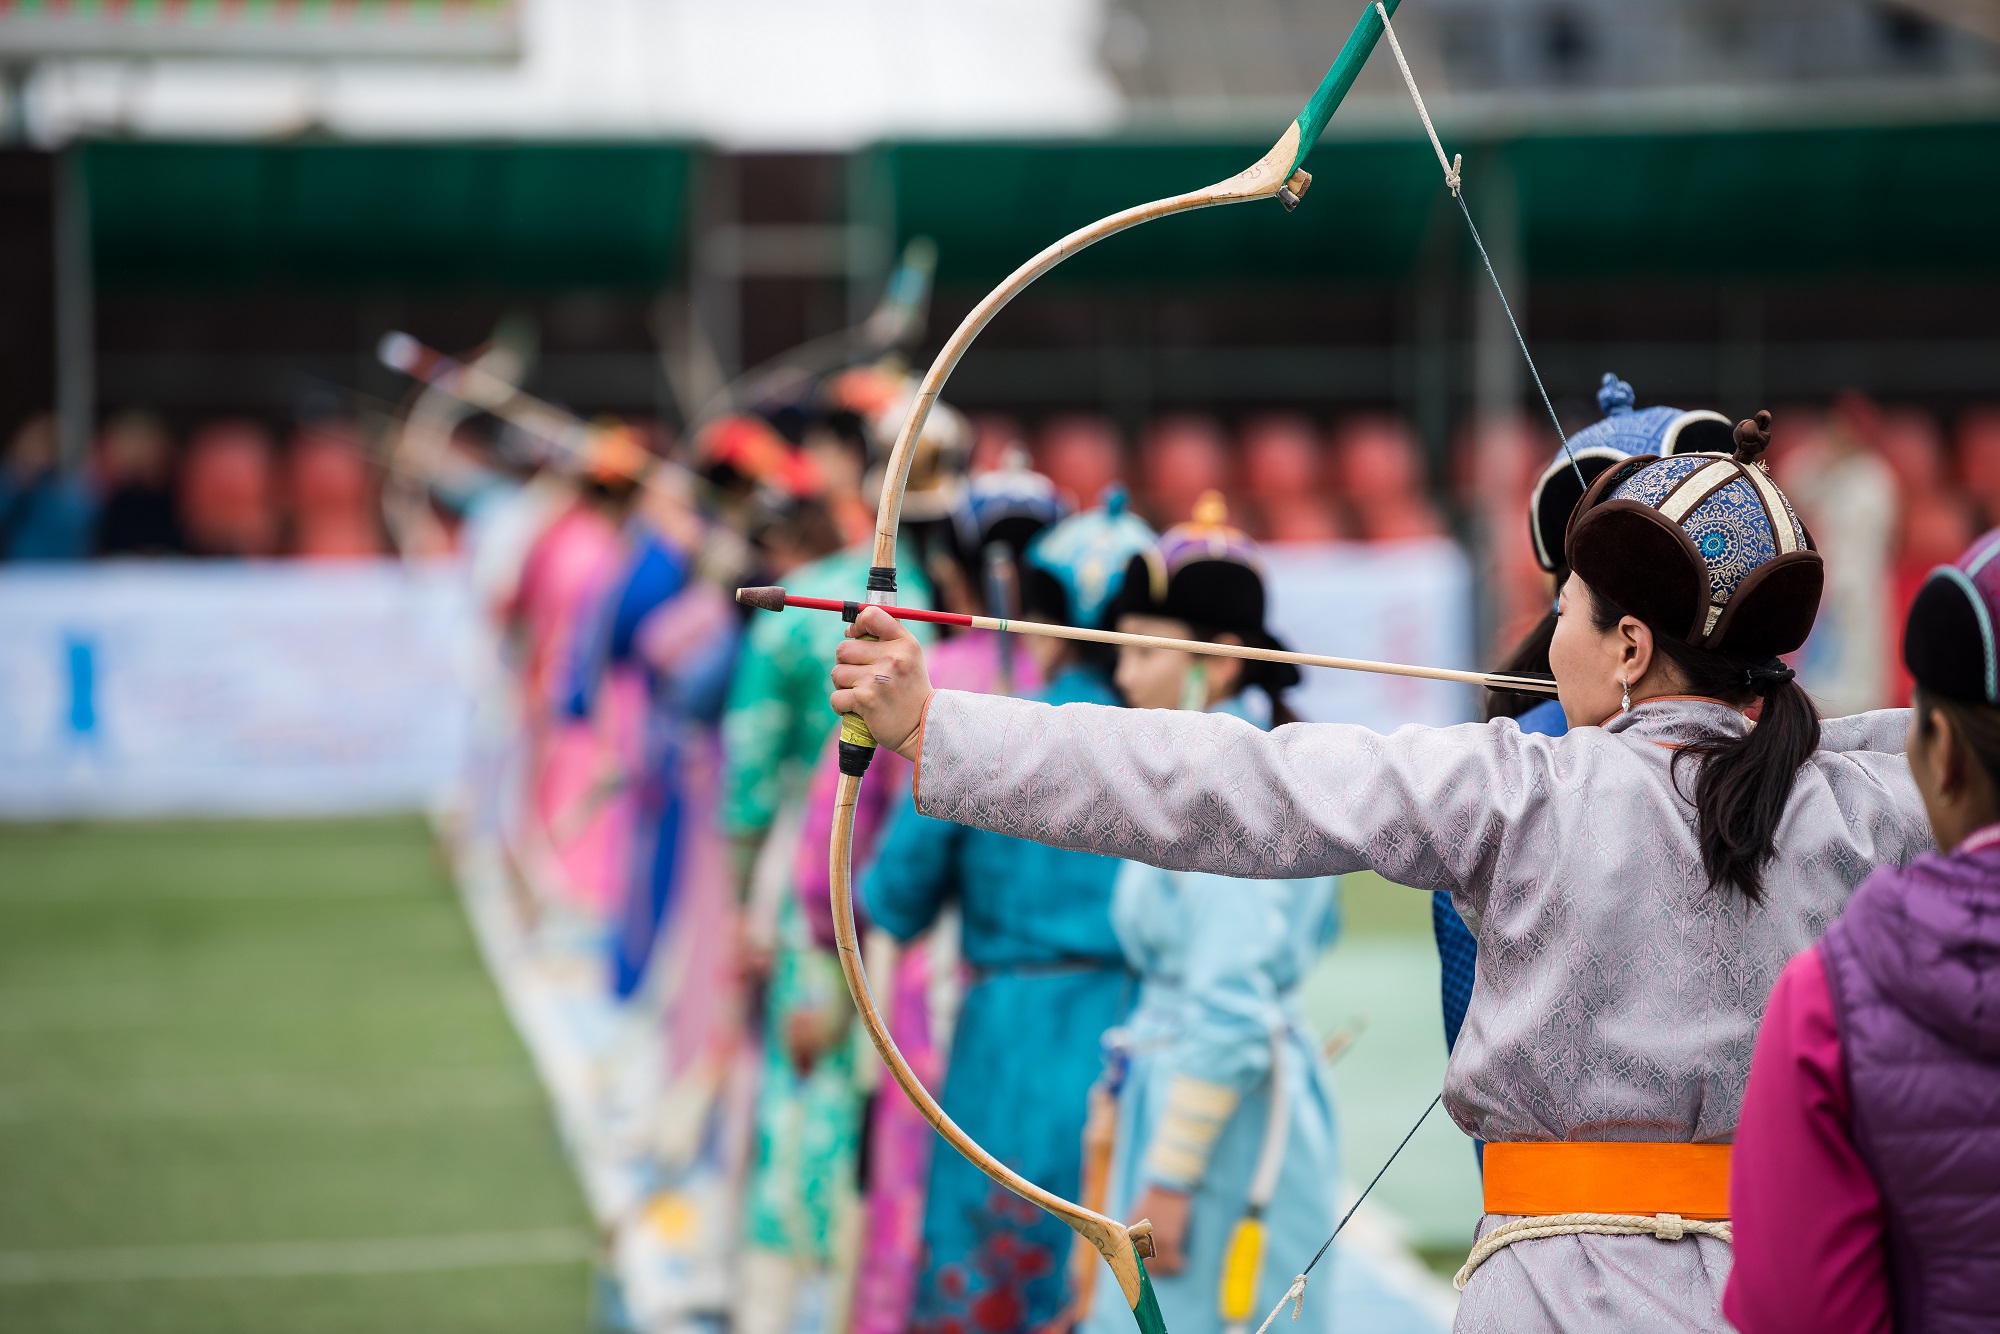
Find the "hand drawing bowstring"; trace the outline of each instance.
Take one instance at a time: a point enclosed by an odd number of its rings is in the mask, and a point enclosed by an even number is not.
[[[1300,167],[1386,29],[1399,0],[1379,0],[1365,8],[1344,47],[1307,104],[1264,157],[1233,177],[1202,189],[1125,209],[1078,229],[1032,257],[974,306],[944,345],[924,377],[892,449],[885,472],[865,602],[895,604],[897,535],[903,498],[917,441],[946,381],[975,338],[1005,305],[1044,273],[1094,243],[1144,223],[1199,209],[1276,198],[1288,211],[1296,206],[1312,180]],[[1106,1260],[1143,1334],[1166,1334],[1143,1261],[1141,1245],[1149,1245],[1145,1225],[1131,1227],[1049,1192],[1000,1163],[952,1121],[904,1060],[871,996],[854,919],[851,857],[857,794],[876,742],[859,716],[845,714],[840,727],[840,766],[830,864],[832,911],[840,965],[862,1023],[886,1067],[915,1106],[951,1146],[993,1180],[1060,1219],[1092,1244]],[[1463,207],[1455,170],[1447,167],[1448,181]],[[1303,1295],[1304,1275],[1299,1276],[1287,1297]]]

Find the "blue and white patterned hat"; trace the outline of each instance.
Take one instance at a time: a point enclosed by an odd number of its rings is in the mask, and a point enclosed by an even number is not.
[[[1607,371],[1596,397],[1603,419],[1575,433],[1544,469],[1530,497],[1529,514],[1531,537],[1538,562],[1545,571],[1555,572],[1561,562],[1569,520],[1586,487],[1610,466],[1635,456],[1706,452],[1728,453],[1732,447],[1730,422],[1719,413],[1707,409],[1687,410],[1664,406],[1636,409],[1633,386]]]
[[[1041,533],[1027,549],[1028,568],[1049,577],[1062,591],[1067,603],[1065,614],[1074,624],[1095,628],[1107,604],[1119,592],[1130,558],[1151,548],[1156,536],[1145,522],[1127,509],[1124,489],[1116,485],[1107,492],[1103,507],[1073,515]]]
[[[1053,525],[1064,517],[1065,508],[1052,481],[1029,466],[1024,452],[1011,450],[1000,468],[974,474],[968,486],[968,503],[971,516],[982,538],[990,536],[997,527],[1010,521],[1030,523],[1039,529]]]
[[[1566,547],[1569,564],[1594,591],[1663,632],[1698,647],[1758,659],[1793,651],[1803,643],[1816,615],[1823,582],[1823,563],[1807,530],[1758,458],[1768,443],[1768,412],[1737,426],[1733,456],[1709,453],[1633,458],[1607,469],[1584,496],[1570,525]]]

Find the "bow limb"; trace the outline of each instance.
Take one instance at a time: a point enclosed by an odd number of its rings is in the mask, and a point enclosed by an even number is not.
[[[874,1003],[863,967],[852,902],[851,853],[855,806],[861,777],[843,773],[837,791],[831,858],[832,914],[840,964],[863,1024],[890,1073],[914,1105],[949,1144],[996,1182],[1060,1219],[1091,1243],[1105,1258],[1146,1334],[1166,1334],[1134,1238],[1146,1234],[1053,1194],[1002,1164],[957,1126],[913,1072],[896,1045]]]
[[[897,536],[905,487],[919,437],[947,379],[979,333],[1016,295],[1049,270],[1094,243],[1147,222],[1208,207],[1275,198],[1292,208],[1311,181],[1300,167],[1384,30],[1381,13],[1370,3],[1312,98],[1267,153],[1238,174],[1208,187],[1128,208],[1069,233],[1017,269],[966,314],[925,374],[893,447],[885,469],[866,600],[891,604],[895,601]],[[1141,1255],[1150,1252],[1149,1228],[1143,1223],[1130,1227],[1053,1194],[1006,1167],[957,1127],[907,1066],[871,997],[853,915],[851,857],[856,798],[875,742],[859,716],[843,716],[840,734],[841,776],[837,794],[830,867],[832,910],[840,964],[864,1027],[898,1085],[947,1142],[994,1181],[1063,1220],[1104,1255],[1144,1334],[1166,1334]],[[1382,0],[1387,11],[1394,12],[1397,0]]]
[[[1013,298],[1049,270],[1095,243],[1146,222],[1200,209],[1290,195],[1287,207],[1295,204],[1311,180],[1300,168],[1380,38],[1384,24],[1372,2],[1365,7],[1344,48],[1304,108],[1265,155],[1240,173],[1206,188],[1138,205],[1084,226],[1052,244],[1015,270],[965,316],[926,373],[887,462],[875,539],[873,565],[893,570],[902,500],[917,441],[944,384],[978,335]],[[1384,0],[1384,9],[1393,15],[1399,0]]]
[[[406,558],[439,550],[441,529],[429,510],[428,488],[436,476],[455,427],[479,406],[418,374],[421,386],[400,424],[387,463],[383,500],[384,520],[398,552]],[[506,341],[504,324],[484,348],[466,365],[496,383],[512,386],[525,369],[525,357]],[[394,369],[406,369],[385,360]]]

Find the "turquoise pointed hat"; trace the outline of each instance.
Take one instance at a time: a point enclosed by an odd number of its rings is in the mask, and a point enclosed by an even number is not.
[[[1130,558],[1151,548],[1156,536],[1147,524],[1129,510],[1123,486],[1114,486],[1106,494],[1103,506],[1064,519],[1038,535],[1026,550],[1029,569],[1051,580],[1067,602],[1062,614],[1075,624],[1096,627],[1108,603],[1119,592]]]

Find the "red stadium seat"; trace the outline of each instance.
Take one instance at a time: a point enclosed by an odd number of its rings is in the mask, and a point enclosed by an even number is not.
[[[1094,414],[1066,414],[1049,419],[1039,430],[1035,451],[1036,467],[1054,482],[1059,492],[1074,509],[1088,508],[1099,504],[1107,488],[1124,478],[1123,444],[1117,427],[1108,418]]]
[[[306,425],[293,439],[289,460],[289,489],[294,519],[292,550],[302,557],[317,559],[346,559],[379,555],[383,549],[378,519],[379,511],[374,471],[367,456],[365,440],[358,428],[347,422],[329,421]]]
[[[1440,535],[1444,530],[1443,522],[1430,498],[1422,459],[1413,431],[1401,418],[1372,414],[1348,418],[1334,435],[1334,469],[1341,494],[1353,513],[1359,536],[1366,540],[1402,540]]]
[[[271,439],[263,426],[253,421],[227,420],[208,423],[197,430],[190,444],[181,477],[180,504],[183,527],[192,549],[203,554],[229,556],[260,556],[273,554],[278,550],[279,522],[274,489]]]
[[[1211,416],[1188,413],[1163,414],[1149,423],[1140,449],[1144,507],[1161,528],[1188,519],[1198,499],[1207,491],[1229,492],[1231,480],[1231,460],[1223,430]]]

